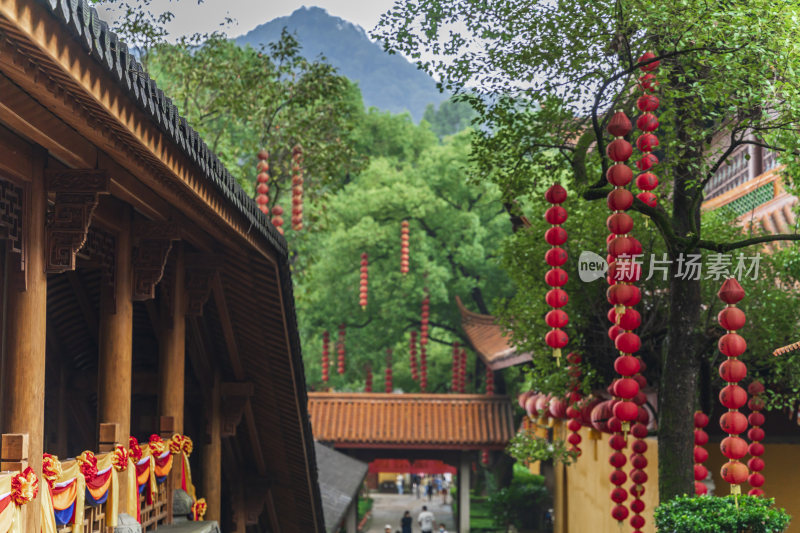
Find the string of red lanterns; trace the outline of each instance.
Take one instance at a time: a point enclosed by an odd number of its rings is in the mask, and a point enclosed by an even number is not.
[[[579,405],[582,399],[580,392],[580,378],[582,374],[580,366],[582,359],[581,355],[575,352],[572,352],[567,355],[568,369],[568,374],[570,378],[570,389],[568,393],[568,401],[569,405],[566,410],[566,414],[569,419],[567,424],[567,428],[570,432],[567,437],[567,441],[570,445],[570,450],[578,454],[579,457],[582,452],[579,446],[582,440],[580,433],[582,415]]]
[[[746,349],[746,341],[735,332],[743,327],[746,321],[745,313],[734,305],[745,297],[745,292],[734,277],[725,280],[718,293],[718,297],[727,305],[718,315],[718,322],[726,330],[726,334],[721,337],[718,344],[720,351],[728,358],[719,366],[719,375],[727,384],[721,391],[719,396],[721,404],[729,410],[720,417],[720,428],[729,435],[721,441],[720,447],[722,454],[729,460],[721,468],[722,479],[731,484],[731,494],[737,495],[741,493],[740,485],[748,479],[749,473],[748,467],[739,461],[748,453],[748,444],[739,435],[747,429],[748,419],[738,410],[747,403],[747,392],[737,384],[746,377],[747,369],[745,363],[738,359]]]
[[[421,306],[420,345],[424,350],[428,343],[429,323],[429,311],[430,299],[428,289],[426,286],[424,289],[424,295]]]
[[[257,156],[258,160],[257,167],[258,172],[256,190],[257,194],[256,198],[256,202],[260,210],[268,217],[270,213],[269,202],[269,198],[267,195],[269,191],[269,187],[268,182],[270,181],[269,170],[269,155],[267,151],[263,149],[258,152]]]
[[[460,360],[460,345],[458,341],[454,341],[452,345],[452,365],[451,388],[452,392],[456,393],[460,391],[459,386]]]
[[[326,329],[323,333],[322,360],[322,379],[323,383],[327,383],[329,379],[329,366],[330,362],[329,358],[330,352],[329,353],[330,334]]]
[[[466,393],[466,379],[467,357],[467,353],[466,348],[462,347],[460,357],[459,385],[460,386],[459,391],[461,394]]]
[[[485,381],[485,395],[494,395],[494,373],[491,368],[487,366],[486,368]]]
[[[761,442],[765,438],[765,433],[762,427],[765,421],[765,416],[761,412],[764,408],[764,403],[763,394],[765,390],[764,386],[761,382],[756,380],[750,383],[748,390],[751,396],[748,406],[752,412],[748,417],[748,421],[752,427],[748,432],[748,437],[751,441],[748,450],[751,456],[747,464],[748,468],[751,472],[748,478],[748,482],[752,488],[748,493],[750,496],[763,496],[765,491],[761,488],[766,481],[762,472],[765,465],[762,456],[764,452],[764,447]]]
[[[367,366],[366,370],[365,383],[365,392],[370,394],[373,390],[373,375],[371,366]]]
[[[368,254],[365,252],[361,254],[360,279],[360,284],[359,303],[362,309],[365,310],[368,302]]]
[[[657,197],[652,191],[658,187],[658,179],[656,175],[649,171],[658,162],[658,158],[652,153],[659,144],[658,137],[653,133],[659,126],[658,117],[652,112],[659,108],[659,98],[652,94],[658,85],[655,75],[650,73],[658,68],[660,61],[653,61],[656,56],[651,52],[647,52],[639,58],[638,63],[651,62],[639,68],[646,73],[641,77],[639,86],[644,93],[637,101],[637,108],[644,113],[637,120],[637,127],[642,133],[637,139],[636,144],[638,149],[642,152],[642,156],[636,163],[637,168],[643,171],[636,179],[636,185],[642,192],[636,195],[644,203],[652,207],[657,206]]]
[[[427,367],[426,350],[426,346],[420,344],[420,391],[425,392],[427,388]]]
[[[273,216],[271,220],[272,224],[276,227],[277,231],[282,235],[285,233],[282,227],[284,223],[282,216],[284,211],[282,207],[276,204],[272,209],[272,214]]]
[[[385,382],[385,392],[390,393],[393,391],[392,380],[392,351],[390,347],[386,351],[386,359]]]
[[[304,183],[302,171],[302,147],[298,144],[293,148],[292,159],[292,215],[291,219],[292,223],[292,229],[299,232],[303,227],[303,183]]]
[[[699,410],[694,415],[694,449],[693,453],[694,457],[694,486],[696,495],[703,495],[708,493],[707,486],[703,482],[706,478],[708,474],[708,469],[702,464],[707,460],[709,455],[704,446],[710,438],[704,429],[709,424],[709,417]]]
[[[632,154],[632,145],[623,138],[632,131],[632,125],[623,111],[617,111],[610,119],[607,129],[615,138],[607,147],[607,155],[614,163],[608,170],[606,176],[613,189],[608,195],[607,203],[612,212],[607,221],[607,226],[610,231],[607,241],[609,267],[607,280],[610,285],[607,294],[609,303],[615,306],[607,313],[612,325],[608,333],[620,355],[614,363],[615,370],[623,377],[616,380],[610,388],[612,395],[618,399],[613,405],[613,416],[608,423],[608,427],[614,434],[609,441],[613,451],[609,461],[615,469],[610,478],[615,487],[610,494],[615,505],[612,509],[612,517],[620,523],[628,517],[630,511],[624,504],[629,495],[622,486],[628,479],[622,468],[628,461],[622,450],[625,446],[630,425],[639,418],[639,408],[633,400],[639,392],[639,382],[633,378],[640,372],[640,360],[633,355],[640,349],[640,338],[632,331],[640,325],[641,318],[638,312],[631,307],[639,302],[639,289],[631,284],[639,279],[640,271],[631,258],[642,253],[639,241],[628,235],[633,228],[633,220],[626,212],[633,204],[633,194],[625,188],[632,180],[632,171],[625,163]],[[643,492],[640,483],[633,481],[634,502]],[[632,520],[633,527],[639,529],[644,520],[636,511]],[[639,481],[647,477],[642,470],[635,467],[630,476],[636,473]],[[646,441],[636,440],[637,448],[646,448]],[[635,505],[643,509],[643,502]],[[643,454],[634,450],[635,455]]]
[[[401,263],[400,270],[403,275],[406,275],[409,271],[409,223],[405,219],[401,224]]]
[[[343,323],[339,325],[337,348],[337,370],[340,375],[345,373],[345,339],[346,325]]]
[[[545,254],[545,259],[550,268],[545,276],[545,283],[552,288],[547,292],[545,300],[548,305],[553,308],[545,317],[547,325],[551,328],[545,336],[545,341],[552,351],[556,361],[560,366],[561,349],[567,345],[569,338],[562,328],[568,324],[568,314],[560,309],[568,303],[568,294],[561,288],[568,282],[568,274],[560,267],[567,261],[567,252],[561,247],[567,240],[567,231],[561,226],[567,219],[567,211],[560,205],[567,199],[567,191],[558,183],[551,186],[545,193],[545,198],[548,203],[553,204],[545,213],[545,220],[552,225],[545,233],[545,241],[552,246]]]
[[[410,368],[412,380],[418,381],[419,377],[418,369],[417,364],[417,331],[410,331],[409,342]]]

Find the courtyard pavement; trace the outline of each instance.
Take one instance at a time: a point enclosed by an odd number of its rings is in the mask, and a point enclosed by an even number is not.
[[[384,525],[391,524],[393,533],[401,530],[400,521],[405,510],[410,511],[413,519],[413,533],[420,533],[417,517],[421,511],[421,507],[425,504],[434,515],[437,527],[439,523],[445,523],[448,533],[458,533],[455,527],[455,520],[452,513],[451,498],[448,494],[447,505],[442,504],[441,496],[435,497],[429,502],[425,497],[418,499],[413,495],[406,494],[402,495],[373,492],[371,496],[373,500],[372,513],[366,533],[384,533]]]

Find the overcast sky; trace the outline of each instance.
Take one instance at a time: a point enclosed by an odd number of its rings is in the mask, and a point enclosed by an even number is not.
[[[196,0],[152,0],[152,12],[171,11],[175,14],[175,19],[167,26],[173,37],[198,33],[204,33],[220,29],[219,25],[227,17],[234,19],[233,25],[226,27],[225,31],[232,37],[240,35],[263,23],[278,17],[287,16],[302,6],[316,6],[326,9],[329,14],[340,17],[361,26],[368,32],[375,27],[381,15],[392,7],[394,0],[310,0],[306,1],[292,0],[205,0],[199,5]]]

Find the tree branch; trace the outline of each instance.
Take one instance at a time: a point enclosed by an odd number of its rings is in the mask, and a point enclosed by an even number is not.
[[[712,241],[702,240],[697,241],[696,246],[703,249],[719,252],[725,252],[742,248],[753,245],[778,241],[800,241],[800,234],[778,234],[774,235],[765,235],[728,243],[716,243]]]

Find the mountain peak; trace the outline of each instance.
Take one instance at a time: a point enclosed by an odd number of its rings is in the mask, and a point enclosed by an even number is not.
[[[417,122],[421,119],[428,104],[438,104],[448,97],[439,92],[433,79],[403,57],[386,53],[379,44],[371,40],[365,30],[361,26],[330,14],[323,8],[316,6],[302,6],[288,16],[280,17],[258,26],[249,32],[235,39],[238,44],[243,46],[248,44],[257,49],[278,39],[284,27],[297,38],[302,47],[302,53],[309,58],[323,56],[345,76],[358,84],[362,92],[365,105],[397,113],[408,111]]]

